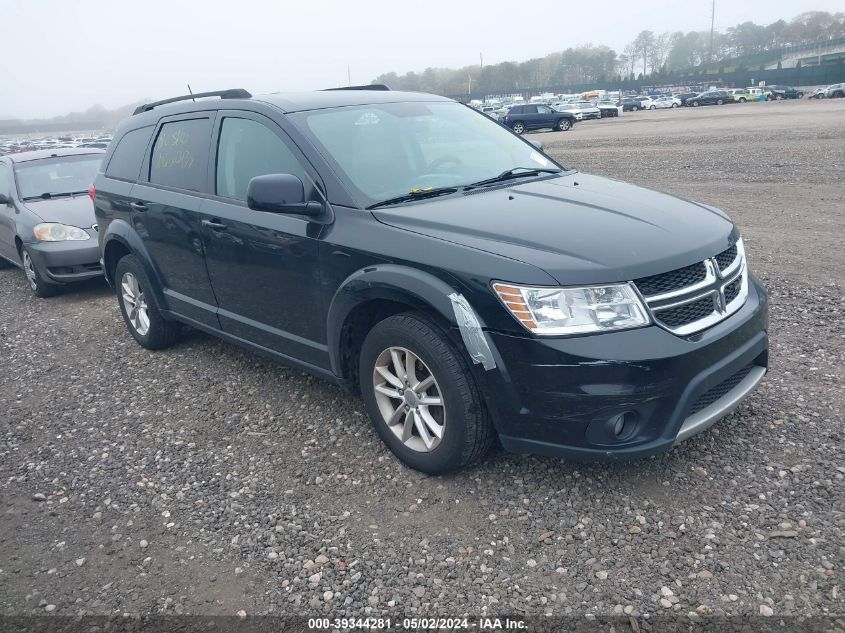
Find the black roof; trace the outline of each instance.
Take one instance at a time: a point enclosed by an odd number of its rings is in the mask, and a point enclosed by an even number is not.
[[[14,163],[19,163],[55,157],[59,157],[91,154],[89,155],[103,154],[106,152],[102,149],[94,148],[56,148],[58,149],[37,150],[14,153],[3,156],[3,158],[7,158]]]

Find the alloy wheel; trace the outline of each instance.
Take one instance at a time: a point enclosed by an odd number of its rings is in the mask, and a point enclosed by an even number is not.
[[[148,333],[150,326],[150,322],[148,310],[148,305],[143,291],[138,282],[137,278],[130,272],[125,272],[121,280],[121,295],[126,314],[132,326],[140,336],[144,336]]]
[[[28,252],[23,251],[22,258],[24,271],[31,287],[33,291],[37,290],[38,285],[37,276],[34,265]]]
[[[435,377],[426,364],[414,352],[402,347],[388,347],[377,357],[372,377],[376,401],[384,422],[394,435],[409,449],[419,452],[430,452],[440,444],[445,430],[446,414],[443,395]]]

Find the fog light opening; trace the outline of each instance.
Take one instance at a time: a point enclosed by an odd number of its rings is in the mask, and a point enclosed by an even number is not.
[[[612,418],[610,420],[607,428],[611,428],[615,441],[623,441],[630,438],[637,431],[637,420],[638,416],[636,412],[632,411],[627,411],[618,414]]]

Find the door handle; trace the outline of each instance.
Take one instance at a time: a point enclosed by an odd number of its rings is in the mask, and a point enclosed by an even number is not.
[[[223,231],[228,229],[228,226],[224,224],[218,220],[205,220],[205,219],[201,221],[201,225],[215,231]]]
[[[147,205],[141,202],[130,202],[130,207],[135,210],[141,212],[143,212],[147,210]]]

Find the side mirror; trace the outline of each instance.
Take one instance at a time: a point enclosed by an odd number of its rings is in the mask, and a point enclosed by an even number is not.
[[[247,205],[252,210],[276,213],[312,216],[319,216],[323,211],[323,204],[313,201],[305,202],[303,182],[297,176],[290,174],[270,174],[252,178],[248,183],[247,194]]]
[[[544,150],[544,144],[540,141],[534,140],[530,140],[529,143],[539,150],[542,151]]]
[[[0,193],[0,205],[4,205],[8,206],[10,204],[10,200],[9,198],[6,194]]]

